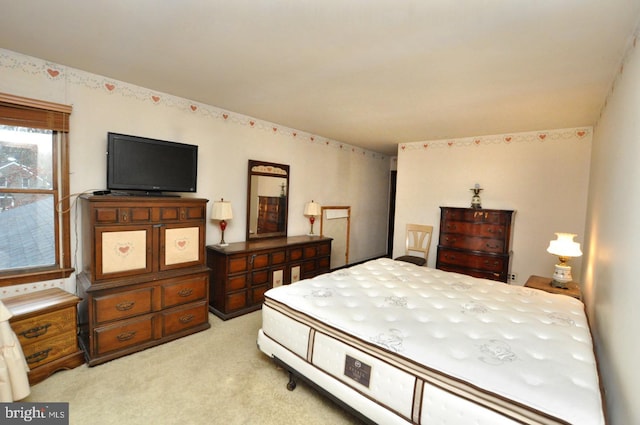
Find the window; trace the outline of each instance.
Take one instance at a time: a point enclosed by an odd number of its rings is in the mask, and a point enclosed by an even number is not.
[[[68,143],[70,106],[39,101],[0,93],[0,286],[12,285],[67,277],[73,272],[70,261],[70,237],[68,163]]]

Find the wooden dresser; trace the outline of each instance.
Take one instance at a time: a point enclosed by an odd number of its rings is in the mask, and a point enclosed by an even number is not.
[[[161,197],[103,196],[82,196],[84,272],[78,277],[78,287],[83,300],[80,305],[79,312],[81,342],[91,366],[209,328],[208,315],[208,287],[209,271],[205,263],[205,239],[206,199]]]
[[[55,372],[62,369],[71,369],[84,364],[84,353],[79,349],[77,335],[77,304],[81,301],[78,297],[59,288],[52,288],[7,298],[2,300],[3,304],[10,310],[13,316],[10,320],[10,325],[18,337],[29,368],[28,378],[31,385],[40,382]]]
[[[225,247],[215,245],[207,246],[207,264],[211,270],[210,279],[210,311],[225,320],[260,309],[264,300],[264,294],[268,289],[325,273],[330,270],[331,238],[308,236],[297,236],[256,241],[232,243]]]
[[[513,221],[515,212],[511,210],[502,210],[441,207],[441,213],[440,230],[436,268],[504,282],[508,282],[512,254],[511,245]]]

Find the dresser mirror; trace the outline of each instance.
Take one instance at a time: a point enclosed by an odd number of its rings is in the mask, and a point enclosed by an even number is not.
[[[253,160],[249,160],[248,168],[247,213],[247,240],[251,240],[278,237],[283,237],[287,235],[288,202],[289,182],[289,165]]]

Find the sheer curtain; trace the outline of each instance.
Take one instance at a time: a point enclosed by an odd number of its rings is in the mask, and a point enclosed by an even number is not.
[[[10,326],[9,319],[13,316],[0,299],[0,402],[10,402],[22,399],[29,395],[30,390],[27,373],[29,369],[20,344],[17,337]]]

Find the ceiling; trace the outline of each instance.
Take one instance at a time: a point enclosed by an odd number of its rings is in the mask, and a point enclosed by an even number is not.
[[[69,0],[54,2],[0,0],[0,47],[60,64],[196,101],[385,154],[395,155],[398,143],[460,137],[594,125],[617,73],[640,16],[640,0],[216,0],[159,1],[155,0]]]

